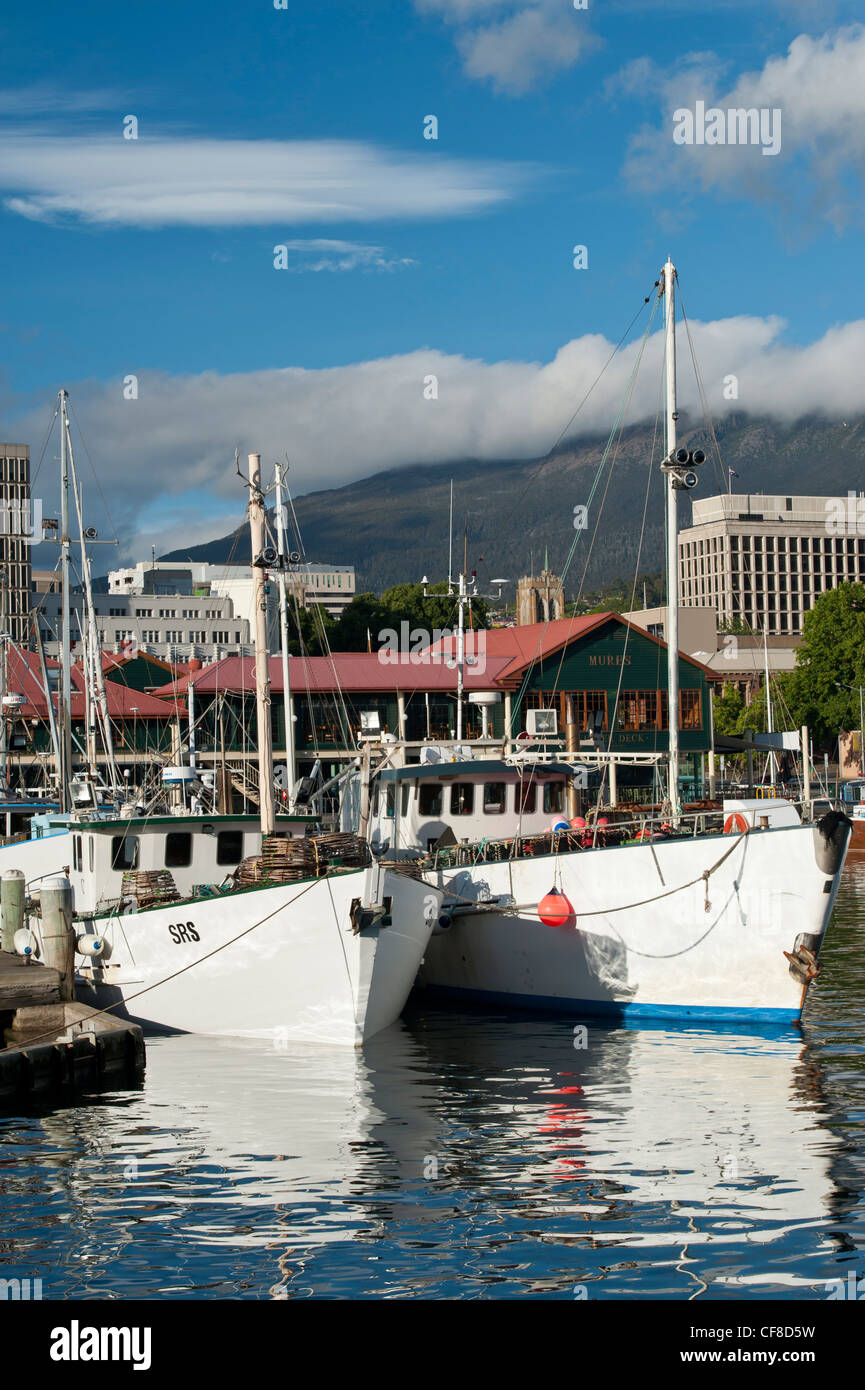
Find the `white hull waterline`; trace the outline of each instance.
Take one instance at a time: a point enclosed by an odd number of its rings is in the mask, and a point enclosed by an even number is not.
[[[82,934],[108,943],[107,958],[79,959],[79,999],[99,1007],[114,1006],[115,1012],[155,1029],[215,1035],[231,1035],[356,1046],[394,1022],[406,1002],[439,908],[440,896],[415,878],[371,868],[305,882],[258,888],[226,896],[173,903],[137,912],[117,912],[81,922]],[[355,899],[373,907],[351,914]]]
[[[666,1017],[789,1023],[800,1017],[813,967],[810,959],[818,954],[836,896],[849,838],[849,826],[842,821],[829,837],[817,826],[800,824],[748,831],[746,835],[704,836],[452,868],[426,875],[431,883],[446,890],[445,919],[432,938],[419,979],[420,985],[463,998],[523,1007],[637,1018]],[[574,907],[574,916],[562,927],[548,927],[539,920],[537,905],[554,883]]]

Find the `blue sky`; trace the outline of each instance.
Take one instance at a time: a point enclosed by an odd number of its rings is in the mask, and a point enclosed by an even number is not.
[[[0,29],[0,215],[4,272],[0,303],[0,430],[37,448],[58,387],[66,384],[131,554],[158,540],[203,539],[238,508],[228,465],[236,447],[292,457],[297,491],[344,482],[383,467],[465,456],[544,452],[584,391],[603,339],[616,342],[670,251],[677,263],[688,313],[702,325],[711,369],[744,372],[743,407],[786,412],[819,404],[824,377],[839,411],[861,408],[856,381],[837,378],[857,342],[841,330],[861,320],[861,220],[865,135],[865,41],[854,3],[780,0],[689,5],[655,0],[592,0],[578,12],[569,0],[376,0],[371,5],[255,0],[204,7],[150,0],[147,6],[49,3],[8,11]],[[753,149],[681,149],[670,138],[671,107],[728,98],[783,108],[784,140],[777,159]],[[433,370],[450,388],[424,411],[419,383]],[[139,400],[123,401],[121,383],[130,372],[139,378]],[[290,270],[274,270],[274,245],[287,244]],[[612,419],[612,398],[602,397],[593,429]],[[588,246],[588,270],[573,269],[574,244]],[[138,140],[123,141],[123,117],[138,118]],[[426,115],[438,117],[438,141],[423,140]]]

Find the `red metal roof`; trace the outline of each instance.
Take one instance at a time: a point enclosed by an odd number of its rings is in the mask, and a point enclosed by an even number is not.
[[[289,679],[293,692],[330,692],[336,690],[373,692],[456,691],[456,666],[448,664],[456,649],[456,637],[451,635],[421,652],[403,655],[393,652],[356,653],[334,652],[331,657],[289,658]],[[469,660],[464,669],[465,690],[517,690],[525,668],[558,652],[569,643],[614,620],[662,647],[665,643],[611,611],[515,627],[504,627],[466,633],[466,653]],[[254,658],[228,657],[153,690],[154,695],[165,698],[184,696],[190,680],[198,693],[255,692]],[[270,657],[271,691],[281,694],[283,687],[281,658]],[[704,671],[702,664],[681,652],[683,658]]]
[[[10,644],[8,652],[7,687],[9,693],[24,695],[25,703],[11,712],[22,718],[47,719],[47,703],[42,684],[38,655]],[[169,714],[164,701],[156,700],[152,696],[106,679],[105,684],[109,715],[111,719],[154,718],[165,719]],[[71,674],[74,687],[71,700],[73,719],[82,720],[85,714],[84,677],[80,667],[73,667]],[[49,659],[46,663],[49,670],[57,670],[58,662]]]
[[[429,651],[413,654],[336,652],[331,657],[289,658],[289,679],[293,692],[327,692],[339,689],[347,692],[455,690],[457,681],[456,668],[446,665],[446,653]],[[228,657],[154,690],[154,695],[166,698],[184,695],[190,682],[199,693],[215,693],[219,691],[255,692],[255,658]],[[477,666],[466,666],[463,678],[466,690],[496,689],[499,674],[511,661],[511,656],[503,654],[484,661],[479,657]],[[281,658],[271,656],[269,672],[272,692],[281,694],[283,687]],[[395,656],[396,660],[384,660],[383,656]]]

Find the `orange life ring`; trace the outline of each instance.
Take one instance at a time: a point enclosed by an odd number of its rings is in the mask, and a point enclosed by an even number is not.
[[[729,815],[724,824],[724,834],[729,833],[734,830],[744,833],[748,832],[749,828],[748,824],[744,816],[740,813],[736,812]]]

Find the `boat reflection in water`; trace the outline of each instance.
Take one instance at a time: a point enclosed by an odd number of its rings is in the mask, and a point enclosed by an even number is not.
[[[843,1275],[863,1240],[862,1215],[831,1176],[845,1143],[830,1131],[820,1061],[798,1034],[589,1027],[585,1035],[560,1020],[418,1012],[368,1045],[363,1054],[194,1037],[160,1038],[151,1043],[145,1088],[44,1118],[0,1124],[10,1159],[0,1186],[0,1220],[15,1250],[16,1273],[48,1277],[53,1297],[520,1297],[826,1297],[825,1281]]]

